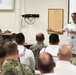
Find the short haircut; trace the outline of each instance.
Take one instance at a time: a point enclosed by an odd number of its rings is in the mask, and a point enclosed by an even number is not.
[[[58,34],[53,33],[53,35],[52,33],[49,37],[49,41],[54,44],[57,44],[55,43],[59,42],[59,38]]]
[[[11,37],[9,38],[11,39],[16,38],[16,33],[12,33]]]
[[[42,33],[38,33],[36,36],[36,40],[39,41],[45,40],[44,39],[44,34]]]
[[[6,57],[7,53],[6,54],[5,47],[4,49],[1,45],[0,47],[0,58]]]
[[[4,45],[6,43],[11,41],[12,43],[12,40],[10,39],[6,39],[4,40],[2,45]]]
[[[11,55],[15,53],[17,50],[17,45],[15,43],[11,42],[8,42],[4,44],[4,48],[6,49],[7,54]]]
[[[76,15],[76,12],[74,12],[70,15],[74,15],[72,14]]]
[[[44,64],[40,58],[40,56],[39,54],[38,60],[38,64],[37,64],[40,69],[45,73],[48,73],[53,70],[54,66],[54,62],[53,58],[51,54],[47,53],[49,57],[49,60],[47,61],[50,61],[46,64]]]
[[[25,35],[24,37],[23,33],[19,33],[17,34],[16,35],[16,40],[17,44],[22,44],[25,40]]]

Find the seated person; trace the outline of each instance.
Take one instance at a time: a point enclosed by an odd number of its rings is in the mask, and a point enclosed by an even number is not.
[[[40,53],[45,52],[50,53],[53,57],[54,61],[57,61],[58,59],[57,55],[59,48],[59,42],[60,42],[58,34],[53,33],[53,35],[52,33],[49,37],[49,45],[45,48],[43,48],[40,52]]]
[[[16,33],[12,33],[11,37],[10,38],[12,41],[16,43]]]
[[[57,61],[56,62],[55,73],[58,75],[76,75],[76,66],[72,65],[70,62],[70,61],[72,57],[72,49],[68,44],[64,44],[62,45],[61,45],[59,49],[58,56],[59,60]]]
[[[6,49],[2,47],[4,46],[0,46],[0,68],[1,68],[3,64],[7,54],[5,50]]]
[[[37,65],[38,63],[38,69],[40,70],[41,74],[42,75],[54,75],[55,74],[54,71],[55,64],[52,56],[51,55],[51,54],[44,52],[40,54],[39,53],[38,61]]]
[[[5,61],[3,63],[1,68],[0,69],[0,75],[3,75],[7,72],[11,70],[15,72],[16,74],[21,75],[34,75],[34,71],[27,65],[22,64],[18,62],[18,52],[17,45],[15,43],[11,42],[8,42],[3,45],[5,46],[3,46],[7,54]]]
[[[16,40],[19,53],[20,63],[29,65],[34,71],[35,69],[35,59],[32,51],[28,49],[25,47],[24,48],[25,39],[25,35],[24,37],[23,33],[19,33],[17,34],[16,35]]]
[[[3,42],[3,38],[1,28],[0,30],[0,46],[2,46]]]
[[[37,43],[31,46],[30,48],[33,52],[35,57],[36,60],[38,56],[41,49],[46,47],[46,45],[44,43],[45,38],[43,33],[37,33],[36,35],[36,39]]]

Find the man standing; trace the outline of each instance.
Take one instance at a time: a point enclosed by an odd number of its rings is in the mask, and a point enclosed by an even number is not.
[[[71,15],[73,22],[69,24],[68,24],[64,27],[62,31],[56,31],[51,29],[51,28],[46,31],[49,31],[57,33],[62,33],[67,32],[67,39],[66,43],[70,45],[72,48],[72,54],[76,56],[76,13],[72,13]]]

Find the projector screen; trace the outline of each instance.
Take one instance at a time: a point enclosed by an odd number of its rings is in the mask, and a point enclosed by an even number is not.
[[[68,19],[69,17],[68,22],[68,23],[72,22],[71,15],[73,12],[76,12],[76,0],[68,0],[68,4],[69,2],[68,7]]]

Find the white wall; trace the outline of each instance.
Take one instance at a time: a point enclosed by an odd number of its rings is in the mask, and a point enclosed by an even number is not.
[[[20,25],[21,21],[20,23],[21,19],[21,7],[20,0],[15,0],[15,9],[13,11],[9,10],[0,10],[0,27],[4,33],[5,30],[9,30],[13,32],[19,32],[20,30]]]
[[[15,0],[15,11],[0,11],[0,27],[2,30],[3,31],[7,30],[8,29],[13,32],[20,32],[20,31],[24,33],[26,38],[26,42],[29,43],[36,43],[35,38],[36,33],[40,32],[44,33],[45,37],[46,41],[45,39],[45,44],[48,44],[48,35],[46,31],[46,30],[48,27],[48,9],[51,8],[60,8],[64,9],[64,25],[66,25],[68,21],[68,0]],[[25,25],[24,28],[21,28],[21,15],[26,13],[30,14],[34,13],[32,14],[40,14],[40,18],[38,19],[36,19],[36,21],[33,25],[29,25],[24,22],[23,24]],[[65,42],[66,38],[66,34],[62,35],[60,35],[61,42],[60,44],[66,43]]]
[[[68,21],[67,19],[68,17],[68,0],[26,0],[25,3],[25,13],[28,14],[33,14],[31,13],[36,14],[40,14],[40,18],[36,20],[36,21],[33,25],[29,25],[25,23],[25,28],[22,28],[21,32],[22,31],[26,36],[26,41],[29,43],[37,43],[35,41],[35,37],[36,33],[41,32],[45,34],[45,40],[46,38],[45,43],[48,44],[48,35],[46,31],[46,30],[48,27],[48,9],[51,8],[60,8],[64,9],[64,25],[66,25]],[[65,36],[61,35],[60,34],[61,43],[60,44],[66,43],[65,42],[66,38],[66,34],[63,35]]]

